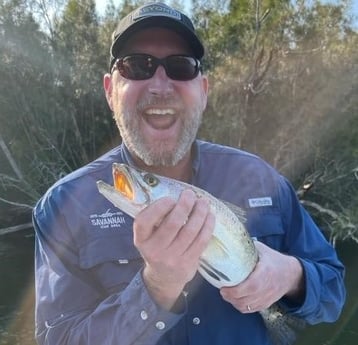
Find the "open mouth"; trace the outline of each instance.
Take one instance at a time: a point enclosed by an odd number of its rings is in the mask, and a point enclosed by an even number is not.
[[[174,124],[176,120],[175,113],[174,109],[170,108],[165,108],[159,109],[155,108],[149,108],[151,109],[147,109],[144,113],[146,122],[153,128],[159,130],[163,130],[168,129]]]
[[[149,115],[166,116],[174,115],[175,113],[174,109],[170,108],[165,109],[157,108],[159,109],[152,108],[150,108],[145,111],[145,114]]]
[[[115,189],[121,193],[124,196],[130,200],[134,201],[134,191],[128,175],[121,169],[117,166],[113,166],[113,175],[114,185]]]

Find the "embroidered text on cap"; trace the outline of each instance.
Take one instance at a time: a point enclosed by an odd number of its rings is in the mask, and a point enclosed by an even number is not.
[[[178,20],[181,20],[181,14],[177,11],[163,4],[154,4],[156,5],[151,5],[145,6],[141,8],[134,12],[132,19],[135,21],[140,19],[144,17],[153,16],[164,16]]]

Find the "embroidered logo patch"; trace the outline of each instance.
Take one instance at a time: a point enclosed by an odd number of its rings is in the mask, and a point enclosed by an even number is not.
[[[251,198],[247,201],[249,201],[249,206],[252,208],[261,207],[272,206],[272,198],[270,197],[264,197],[260,198]]]
[[[101,229],[116,228],[118,228],[125,224],[126,222],[123,212],[119,211],[111,212],[111,209],[108,209],[107,211],[101,214],[94,214],[90,215],[90,219],[91,225],[97,227]]]

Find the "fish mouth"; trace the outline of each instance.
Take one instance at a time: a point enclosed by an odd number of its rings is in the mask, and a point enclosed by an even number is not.
[[[133,204],[138,205],[147,205],[149,202],[149,197],[146,190],[143,187],[140,180],[140,172],[135,169],[136,168],[131,168],[124,164],[117,163],[113,163],[112,168],[112,172],[114,185],[114,189],[118,192],[125,198]]]
[[[112,171],[114,186],[115,189],[119,192],[125,197],[131,201],[134,201],[135,197],[135,192],[133,186],[134,185],[134,181],[132,176],[129,172],[124,166],[120,164],[114,163],[112,167]]]
[[[134,169],[132,174],[130,168],[123,164],[115,163],[112,166],[113,186],[108,184],[101,180],[96,182],[98,190],[102,195],[116,207],[131,216],[134,217],[149,204],[149,196],[142,187],[140,183],[140,173]]]

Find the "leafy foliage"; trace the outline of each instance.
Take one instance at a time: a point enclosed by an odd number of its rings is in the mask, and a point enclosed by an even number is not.
[[[240,35],[241,25],[246,27],[245,42],[231,52],[232,44],[221,42],[219,53],[215,50],[210,57],[209,70],[212,86],[209,108],[201,130],[201,136],[207,139],[243,148],[263,156],[285,175],[295,182],[300,196],[333,241],[337,238],[352,238],[358,241],[357,220],[355,209],[358,183],[356,175],[358,164],[355,154],[357,143],[350,134],[357,124],[357,61],[358,55],[357,34],[350,26],[349,18],[345,12],[346,4],[324,5],[317,1],[310,6],[301,1],[297,5],[272,3],[267,16],[261,15],[263,11],[256,7],[257,18],[256,25],[252,25],[255,19],[253,8],[245,7],[243,3],[250,5],[256,2],[239,2],[235,5],[248,10],[245,19],[241,15],[235,22],[235,10],[223,14],[227,23],[241,22],[237,29],[226,35],[226,42],[232,42]],[[315,177],[313,187],[308,192],[303,188],[311,178]],[[352,193],[352,197],[347,199],[345,193]]]
[[[332,240],[350,238],[358,241],[358,215],[356,206],[358,201],[358,102],[357,97],[358,35],[353,26],[349,0],[332,3],[318,1],[298,0],[294,2],[278,0],[191,0],[190,13],[206,46],[205,68],[210,78],[211,88],[209,103],[200,132],[201,138],[242,148],[261,155],[295,183],[299,197],[320,223]],[[0,199],[23,209],[24,204],[30,208],[43,192],[61,176],[95,158],[108,148],[117,144],[118,134],[105,101],[102,88],[102,76],[108,69],[110,38],[118,20],[143,1],[125,0],[118,8],[109,0],[104,16],[100,17],[96,13],[94,0],[65,1],[3,0],[0,4],[0,139]],[[189,2],[170,1],[185,10]]]

